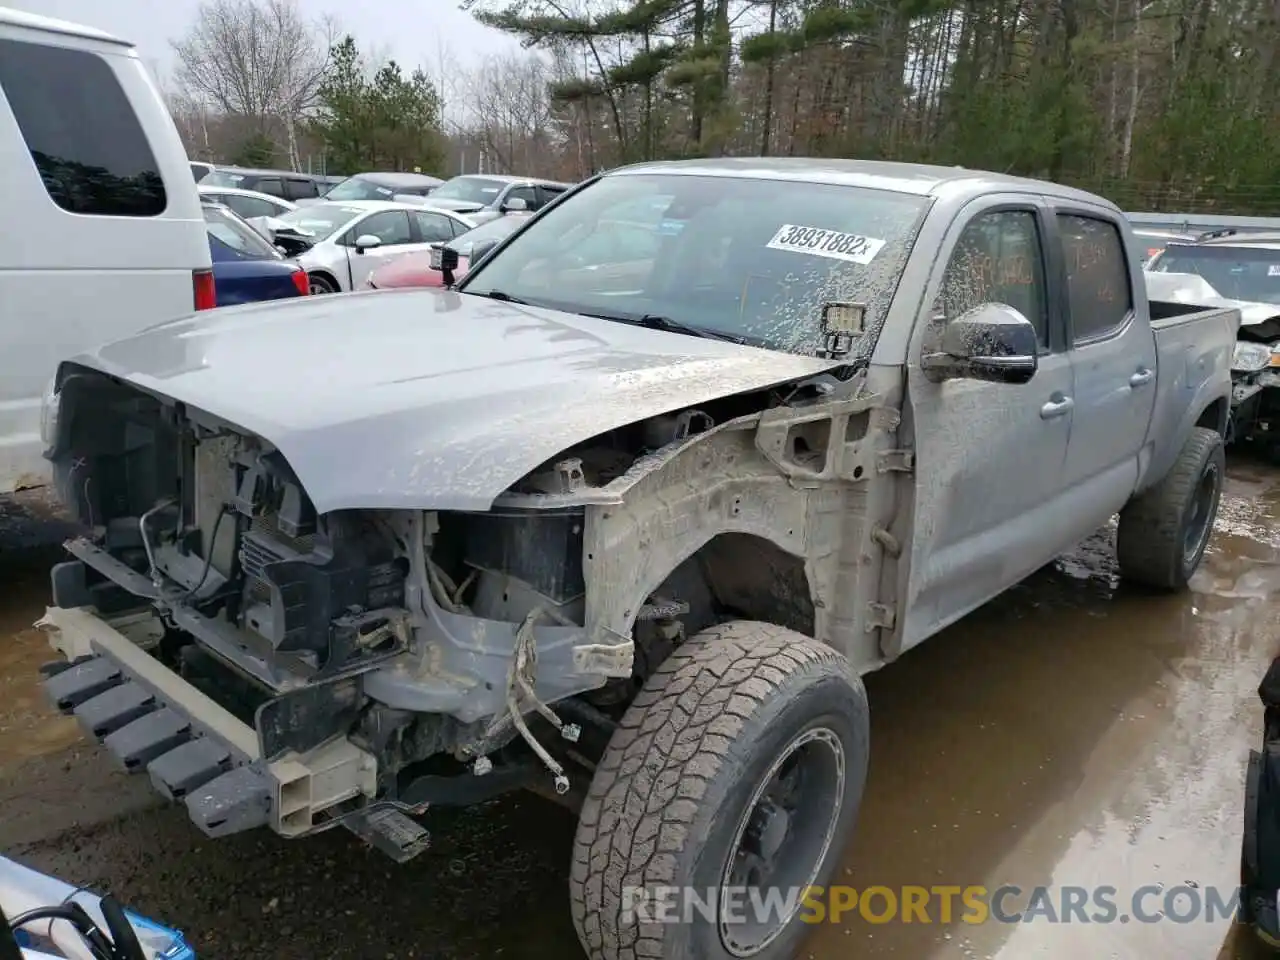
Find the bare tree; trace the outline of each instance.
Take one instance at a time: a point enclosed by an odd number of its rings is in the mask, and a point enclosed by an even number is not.
[[[313,105],[328,63],[329,49],[337,29],[328,21],[307,21],[295,0],[204,0],[191,31],[172,44],[179,61],[177,77],[188,96],[245,121],[254,134],[275,140],[282,131],[291,165],[298,167],[297,123]]]
[[[551,73],[548,64],[536,53],[496,55],[487,59],[466,78],[470,133],[484,148],[495,172],[533,174],[554,172],[547,166],[556,162],[553,144],[552,114],[548,90]]]

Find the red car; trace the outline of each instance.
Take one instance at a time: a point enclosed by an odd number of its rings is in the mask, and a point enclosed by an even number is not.
[[[439,267],[440,248],[429,251],[404,255],[373,271],[360,289],[386,289],[406,287],[444,287],[444,279]],[[456,237],[445,245],[459,254],[459,265],[455,272],[455,279],[460,279],[468,270],[468,259],[475,245],[500,241],[516,230],[532,214],[528,213],[511,213],[480,225]]]

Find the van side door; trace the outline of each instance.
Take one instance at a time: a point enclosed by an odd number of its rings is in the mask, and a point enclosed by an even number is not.
[[[1147,315],[1136,310],[1134,269],[1116,214],[1106,210],[1055,201],[1053,218],[1057,245],[1060,250],[1071,357],[1076,387],[1076,406],[1065,470],[1071,489],[1072,514],[1079,518],[1079,536],[1083,538],[1098,528],[1123,506],[1137,486],[1156,395],[1156,342]]]
[[[1073,418],[1074,377],[1067,352],[1063,315],[1049,255],[1050,211],[1039,196],[1011,194],[984,197],[967,204],[947,229],[927,285],[909,345],[904,427],[915,452],[914,495],[909,572],[898,651],[909,649],[1051,560],[1063,548],[1059,502],[1064,489],[1063,472]],[[971,309],[992,302],[1014,307],[1035,326],[1039,342],[1037,373],[1026,384],[1004,384],[962,378],[933,383],[921,369],[921,356],[935,324],[949,322]]]

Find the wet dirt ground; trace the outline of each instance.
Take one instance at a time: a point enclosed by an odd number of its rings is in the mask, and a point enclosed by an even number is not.
[[[867,681],[875,729],[870,780],[855,841],[845,854],[840,881],[858,886],[1112,886],[1122,914],[1133,891],[1148,885],[1235,888],[1246,753],[1261,735],[1257,685],[1280,644],[1280,476],[1264,466],[1233,461],[1210,553],[1188,596],[1154,598],[1116,585],[1108,531]],[[206,842],[180,809],[156,804],[142,780],[115,773],[69,721],[49,715],[35,687],[36,667],[47,658],[44,640],[29,628],[45,605],[50,552],[31,545],[59,537],[38,496],[0,523],[0,850],[69,880],[111,889],[142,911],[182,927],[206,958],[579,958],[565,898],[571,817],[535,798],[508,799],[462,813],[431,815],[432,850],[399,868],[340,832],[290,844],[263,833]],[[816,927],[801,956],[817,960],[894,957],[910,960],[1173,957],[1195,960],[1248,960],[1269,955],[1228,920],[1143,923],[870,923],[854,915]]]

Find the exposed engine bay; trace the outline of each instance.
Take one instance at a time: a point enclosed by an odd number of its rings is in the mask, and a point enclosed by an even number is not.
[[[60,494],[89,533],[67,545],[75,559],[55,570],[55,604],[145,622],[130,638],[257,733],[261,760],[269,763],[344,739],[371,760],[377,776],[325,815],[339,817],[374,798],[411,809],[429,803],[467,803],[518,785],[568,795],[572,768],[589,770],[643,680],[685,637],[723,619],[748,614],[815,633],[814,579],[803,556],[812,492],[795,488],[759,449],[755,427],[765,410],[788,415],[797,387],[741,394],[638,422],[576,445],[528,474],[486,512],[338,510],[319,516],[283,454],[266,441],[213,417],[97,373],[81,371],[63,381],[53,458]],[[796,546],[787,551],[748,533],[727,533],[675,563],[653,545],[670,517],[627,516],[615,487],[653,484],[703,438],[715,441],[674,475],[682,517],[710,510],[746,528],[782,525]],[[866,435],[866,412],[845,417],[834,440],[830,416],[780,424],[779,454],[793,474],[832,475],[829,448]],[[720,489],[728,466],[735,472],[736,497]],[[324,826],[314,810],[300,832]],[[589,597],[592,576],[609,587]],[[829,501],[822,512],[844,512],[843,502]],[[763,484],[768,496],[752,498],[752,483]],[[621,556],[605,557],[600,544],[612,544]]]

